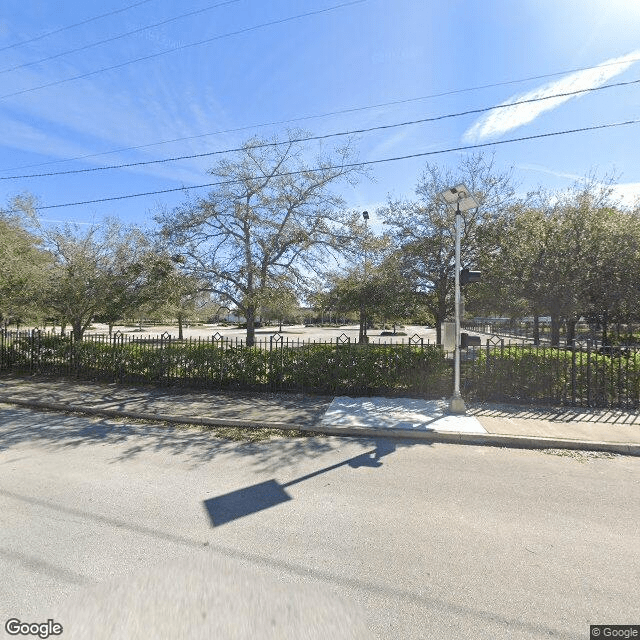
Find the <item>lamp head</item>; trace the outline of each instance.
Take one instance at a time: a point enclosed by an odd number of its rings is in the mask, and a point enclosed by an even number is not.
[[[461,211],[466,211],[479,206],[479,204],[471,194],[468,188],[464,184],[460,184],[444,191],[440,195],[449,206],[454,206]]]

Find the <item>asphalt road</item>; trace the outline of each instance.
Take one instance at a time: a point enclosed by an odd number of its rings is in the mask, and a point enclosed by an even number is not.
[[[274,627],[293,616],[297,625],[340,625],[344,633],[324,637],[364,637],[347,631],[364,623],[372,638],[410,640],[420,638],[589,638],[589,624],[640,624],[638,577],[640,573],[640,459],[631,457],[595,458],[473,446],[326,438],[279,440],[254,444],[222,441],[203,431],[165,428],[4,407],[0,407],[0,611],[2,627],[9,618],[38,623],[51,618],[65,626],[62,638],[73,637],[74,627],[110,618],[110,634],[118,623],[131,630],[144,617],[144,637],[201,637],[185,626],[206,619],[246,628],[252,615]],[[185,621],[174,636],[149,633],[149,627],[170,614],[174,603]],[[227,599],[209,592],[229,587],[245,595]]]

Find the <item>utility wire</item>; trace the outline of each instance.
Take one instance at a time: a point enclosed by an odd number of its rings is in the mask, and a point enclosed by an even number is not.
[[[289,119],[251,125],[165,140],[146,144],[126,147],[64,159],[0,169],[3,172],[74,161],[156,146],[228,133],[234,133],[254,129],[299,122],[364,111],[384,107],[421,101],[446,96],[502,86],[521,83],[536,79],[548,78],[591,69],[624,63],[618,62],[573,69],[519,79],[452,90],[416,97],[339,110]],[[640,57],[626,62],[640,61]]]
[[[54,34],[80,26],[99,19],[120,13],[152,1],[153,0],[142,0],[140,1],[117,10],[116,10],[87,19],[83,21],[57,29],[29,39],[0,48],[0,52],[37,41]]]
[[[154,24],[149,25],[118,35],[100,41],[94,42],[78,48],[67,50],[63,52],[37,60],[12,67],[0,70],[0,74],[10,72],[59,58],[64,56],[82,51],[126,37],[143,31],[161,26],[180,19],[204,13],[219,7],[239,2],[241,0],[225,0],[227,1],[211,5],[204,8],[181,14]]]
[[[414,120],[370,127],[303,137],[251,145],[252,149],[260,149],[266,147],[276,147],[286,144],[292,144],[359,134],[431,122],[492,111],[496,109],[505,109],[523,104],[577,95],[583,93],[626,86],[640,83],[639,79],[593,87],[586,89],[578,89],[541,97],[485,107]],[[169,158],[163,158],[156,160],[146,160],[138,162],[129,162],[125,164],[115,164],[102,167],[92,167],[88,169],[72,169],[68,171],[57,171],[46,173],[35,173],[18,176],[2,176],[0,180],[16,180],[22,178],[40,178],[98,171],[105,171],[113,169],[122,169],[152,164],[159,164],[181,160],[189,160],[242,151],[243,147],[236,147],[232,149],[225,149]]]
[[[640,123],[640,119],[625,121],[546,133],[492,142],[468,145],[387,158],[344,164],[335,168],[349,169],[384,163],[461,151],[465,151],[493,146],[583,132],[626,126]],[[235,179],[195,185],[131,194],[82,201],[41,206],[35,208],[42,210],[85,205],[122,200],[181,191],[185,191],[210,187],[237,184],[247,180],[264,178],[264,176],[254,176],[240,180]],[[332,167],[320,167],[274,174],[270,177],[284,177],[324,171]],[[4,213],[19,213],[19,210],[11,210]]]
[[[76,80],[86,78],[103,72],[122,68],[135,63],[156,58],[166,54],[206,44],[223,39],[242,34],[308,17],[326,13],[338,9],[366,2],[368,0],[353,0],[322,9],[312,11],[260,24],[219,35],[199,41],[182,45],[141,57],[67,78],[0,96],[0,100],[32,92],[41,89],[59,85]]]
[[[275,147],[284,145],[366,133],[376,131],[413,125],[487,112],[492,110],[503,109],[515,106],[563,97],[567,97],[584,93],[640,83],[640,79],[615,83],[589,88],[518,101],[511,103],[492,106],[408,121],[326,134],[314,135],[280,141],[252,144],[251,148]],[[242,147],[221,150],[152,160],[89,168],[63,171],[0,177],[0,181],[16,179],[57,176],[126,168],[154,164],[158,164],[188,159],[194,159],[242,151]]]

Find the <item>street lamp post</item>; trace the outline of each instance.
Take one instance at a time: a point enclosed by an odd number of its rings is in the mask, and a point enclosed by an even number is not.
[[[478,207],[479,203],[474,199],[469,190],[463,183],[455,187],[445,190],[440,195],[449,207],[456,205],[455,240],[455,340],[454,363],[454,391],[450,400],[449,409],[451,413],[463,414],[467,411],[460,391],[460,343],[461,339],[460,320],[461,295],[460,291],[461,241],[461,229],[462,213],[470,209]]]
[[[368,211],[363,211],[362,215],[365,222],[365,235],[363,244],[364,252],[363,279],[363,285],[361,289],[360,301],[361,305],[360,312],[360,329],[359,342],[364,343],[368,342],[367,329],[367,318],[365,313],[364,296],[364,285],[366,284],[367,272],[367,246],[366,242],[367,238],[369,214]]]

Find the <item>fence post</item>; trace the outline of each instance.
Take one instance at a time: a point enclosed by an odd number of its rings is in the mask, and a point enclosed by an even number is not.
[[[338,337],[336,339],[336,348],[335,369],[334,378],[335,384],[334,393],[337,393],[339,387],[340,377],[341,354],[340,347],[342,345],[350,345],[350,337],[343,333]]]
[[[572,406],[576,406],[576,346],[575,341],[571,348],[572,359],[571,360],[571,400]]]
[[[276,391],[280,389],[282,384],[282,371],[283,363],[284,341],[283,335],[278,332],[270,336],[269,347],[269,354],[267,376],[267,381],[270,381],[270,385],[273,391]],[[274,366],[274,358],[280,360]],[[273,353],[274,345],[275,343],[275,354]],[[287,340],[287,348],[289,348],[288,339]]]
[[[164,332],[160,337],[161,362],[160,379],[160,383],[165,378],[166,383],[170,385],[170,370],[171,366],[170,359],[170,348],[165,350],[165,340],[168,347],[170,347],[171,341],[171,336],[168,332]]]
[[[29,371],[32,376],[34,371],[35,349],[35,329],[30,332],[29,337],[30,356],[29,361]]]

